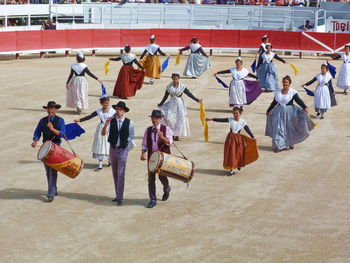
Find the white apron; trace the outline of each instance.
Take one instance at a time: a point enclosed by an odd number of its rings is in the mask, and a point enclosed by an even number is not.
[[[167,86],[167,90],[171,97],[169,101],[165,103],[161,106],[161,110],[164,115],[163,119],[163,123],[168,126],[173,130],[173,136],[189,136],[190,134],[189,124],[188,117],[187,109],[184,101],[182,95],[186,87],[185,85],[180,82],[178,87],[174,87],[172,83]]]
[[[341,66],[341,68],[338,77],[337,83],[337,87],[346,90],[350,88],[350,54],[348,55],[347,56],[345,52],[344,54],[342,54],[343,63]]]
[[[327,109],[331,108],[331,100],[328,85],[327,86],[328,83],[332,78],[331,74],[328,72],[324,75],[322,75],[322,73],[317,74],[316,77],[318,84],[315,91],[314,100],[315,109]]]
[[[230,70],[231,74],[233,78],[230,84],[229,91],[229,103],[231,107],[236,106],[242,106],[247,103],[245,85],[243,81],[243,78],[247,76],[249,73],[248,69],[242,68],[239,72],[236,67],[232,67]]]
[[[101,132],[108,118],[113,116],[116,112],[113,108],[110,108],[108,112],[104,113],[102,112],[102,108],[101,108],[96,111],[101,121],[100,122],[97,126],[94,139],[93,146],[92,145],[93,158],[101,160],[108,159],[109,152],[109,148],[108,135],[109,135],[108,128],[105,136],[101,136]]]

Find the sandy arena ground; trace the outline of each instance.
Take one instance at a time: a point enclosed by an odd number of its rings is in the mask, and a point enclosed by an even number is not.
[[[148,201],[146,163],[140,160],[140,144],[145,128],[150,125],[149,113],[161,100],[166,86],[170,81],[171,72],[183,70],[187,57],[182,57],[181,64],[174,67],[175,59],[173,55],[168,69],[154,85],[145,84],[136,96],[125,101],[132,110],[126,115],[135,122],[137,147],[129,153],[126,175],[125,206],[117,207],[110,200],[115,196],[111,169],[106,167],[101,172],[95,172],[96,163],[91,154],[91,148],[98,118],[80,124],[87,132],[70,143],[85,162],[85,168],[75,180],[60,174],[58,181],[59,195],[53,203],[47,203],[45,196],[47,188],[44,168],[41,162],[36,160],[37,149],[31,149],[32,135],[39,118],[46,116],[42,107],[49,99],[65,105],[65,84],[69,71],[69,65],[74,62],[74,57],[38,58],[0,61],[1,131],[0,207],[0,263],[20,262],[82,262],[86,263],[117,262],[312,262],[342,263],[350,262],[350,181],[349,177],[350,137],[350,95],[344,97],[337,88],[338,106],[331,109],[324,120],[316,120],[320,125],[305,142],[296,145],[295,150],[276,154],[272,152],[271,139],[264,136],[266,110],[273,98],[273,94],[263,94],[251,106],[246,106],[243,115],[259,142],[260,158],[256,162],[244,168],[233,177],[228,177],[222,167],[224,141],[228,130],[228,125],[209,122],[209,143],[203,141],[203,132],[199,118],[199,105],[186,96],[192,135],[177,143],[180,148],[196,165],[196,173],[188,189],[184,183],[171,179],[172,191],[168,202],[161,202],[153,209],[144,208]],[[229,117],[228,90],[220,87],[212,76],[214,72],[228,68],[233,65],[234,55],[211,57],[213,66],[199,79],[182,79],[193,93],[204,100],[208,117]],[[296,65],[300,71],[299,76],[293,76],[293,86],[309,106],[310,113],[314,114],[312,98],[306,95],[299,86],[314,77],[324,59],[318,58],[300,59],[286,56],[286,60]],[[103,77],[103,66],[107,56],[87,57],[86,62],[94,73],[102,78],[111,95],[121,63],[111,62],[111,72]],[[89,98],[90,108],[83,116],[99,108],[100,87],[96,81],[90,78]],[[68,124],[78,117],[73,110],[64,107],[58,112]],[[280,78],[287,74],[293,75],[290,66],[276,61]],[[158,199],[162,197],[161,184],[157,178]],[[249,68],[253,57],[245,57],[244,65]],[[222,76],[224,82],[229,83],[230,76]],[[341,61],[337,61],[333,63],[340,70]],[[111,103],[116,103],[118,99],[112,98]]]

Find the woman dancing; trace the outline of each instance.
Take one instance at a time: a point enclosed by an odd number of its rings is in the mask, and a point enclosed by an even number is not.
[[[188,89],[184,84],[179,81],[179,73],[173,73],[171,79],[172,77],[172,81],[167,87],[162,101],[158,104],[164,116],[163,119],[164,124],[168,126],[172,129],[175,142],[179,139],[179,136],[190,136],[190,131],[188,117],[187,109],[182,95],[185,94],[195,101],[201,103],[203,99],[196,98]],[[170,94],[171,99],[165,103]]]
[[[292,81],[289,76],[285,76],[282,80],[283,89],[275,91],[274,99],[266,112],[267,118],[265,135],[272,138],[272,146],[275,153],[285,150],[294,149],[294,145],[303,141],[309,137],[311,131],[314,127],[314,124],[308,116],[308,108],[298,95],[296,90],[290,88]],[[294,100],[300,107],[298,107],[293,104]]]
[[[324,113],[330,108],[337,105],[335,98],[335,95],[332,83],[332,77],[330,73],[329,74],[329,69],[328,65],[325,63],[321,65],[321,73],[317,74],[312,80],[306,83],[302,86],[303,88],[312,84],[317,81],[319,83],[318,84],[315,91],[314,98],[314,102],[315,110],[317,114],[317,116],[320,116],[320,119],[324,119]]]
[[[101,135],[102,128],[103,128],[108,118],[114,116],[116,112],[114,109],[109,107],[109,97],[101,97],[100,100],[101,108],[95,111],[89,115],[83,118],[74,120],[74,122],[83,122],[91,119],[99,115],[100,121],[97,126],[94,139],[93,146],[92,145],[93,158],[98,160],[98,166],[95,171],[101,170],[103,166],[103,160],[108,160],[108,166],[110,166],[109,149],[108,134],[104,135],[106,136]]]
[[[190,50],[191,52],[186,64],[183,75],[185,76],[189,76],[193,78],[199,77],[201,75],[210,67],[210,63],[209,56],[203,51],[202,47],[199,43],[199,38],[195,37],[191,39],[191,44],[181,49],[179,49],[179,51],[183,51]]]
[[[274,58],[280,61],[285,64],[287,62],[272,51],[272,46],[270,43],[266,43],[266,51],[264,52],[260,55],[257,67],[257,75],[262,88],[264,88],[267,92],[271,92],[279,89],[277,71],[274,63],[272,62]]]
[[[245,68],[241,65],[243,65],[243,61],[241,57],[238,57],[235,61],[236,67],[233,67],[227,70],[219,71],[213,75],[215,76],[221,74],[231,73],[232,77],[232,81],[230,82],[229,91],[229,106],[232,107],[243,107],[243,105],[247,104],[246,88],[245,84],[243,80],[246,76],[256,79],[258,79],[258,77],[251,73]]]
[[[145,74],[145,70],[143,66],[136,60],[136,56],[130,52],[132,48],[127,44],[124,48],[125,53],[122,53],[119,57],[115,58],[108,59],[112,61],[117,61],[122,60],[123,64],[119,72],[117,80],[114,88],[113,95],[118,97],[124,99],[135,96],[137,90],[141,88],[143,83]],[[142,69],[142,71],[134,68],[132,63],[135,63],[138,67]]]
[[[88,109],[88,82],[85,77],[85,73],[91,77],[95,79],[102,84],[102,81],[97,78],[94,74],[90,72],[87,65],[83,63],[85,60],[84,54],[81,52],[77,52],[76,59],[77,63],[71,65],[71,69],[70,74],[66,83],[67,92],[66,95],[66,107],[76,108],[79,115],[82,111]]]
[[[256,141],[253,134],[248,126],[246,121],[240,117],[244,109],[238,107],[234,107],[232,112],[234,117],[224,118],[206,118],[206,121],[210,121],[221,122],[229,123],[230,130],[226,137],[224,149],[224,158],[223,165],[224,169],[229,170],[228,176],[234,175],[234,168],[239,170],[246,165],[257,160],[258,156]],[[244,129],[249,135],[252,139],[246,136],[240,134],[241,129]]]

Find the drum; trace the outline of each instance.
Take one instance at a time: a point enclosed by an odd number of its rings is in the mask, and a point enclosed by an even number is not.
[[[175,156],[158,151],[156,151],[151,154],[148,164],[148,170],[153,173],[158,173],[159,175],[163,175],[169,177],[188,183],[190,182],[194,174],[194,164],[193,162],[177,156]]]
[[[78,176],[83,167],[83,161],[77,156],[68,151],[56,144],[50,141],[46,141],[40,148],[37,155],[37,159],[42,161],[45,164],[69,177],[74,178]]]

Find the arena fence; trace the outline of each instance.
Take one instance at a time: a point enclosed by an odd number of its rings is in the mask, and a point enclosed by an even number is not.
[[[0,54],[16,54],[17,58],[21,54],[40,53],[42,56],[45,52],[52,51],[63,51],[68,55],[69,51],[80,50],[85,50],[90,51],[94,54],[96,52],[123,48],[125,44],[130,45],[134,50],[144,48],[149,42],[149,36],[153,34],[157,36],[157,42],[164,50],[175,51],[180,47],[188,45],[190,40],[193,36],[197,36],[205,50],[216,51],[242,51],[257,50],[260,43],[260,39],[263,34],[267,34],[270,38],[274,50],[281,51],[304,52],[331,53],[342,51],[344,44],[350,43],[350,34],[324,33],[316,33],[273,31],[253,30],[249,31],[239,30],[226,30],[176,29],[83,29],[79,30],[16,31],[12,32],[0,32]]]

